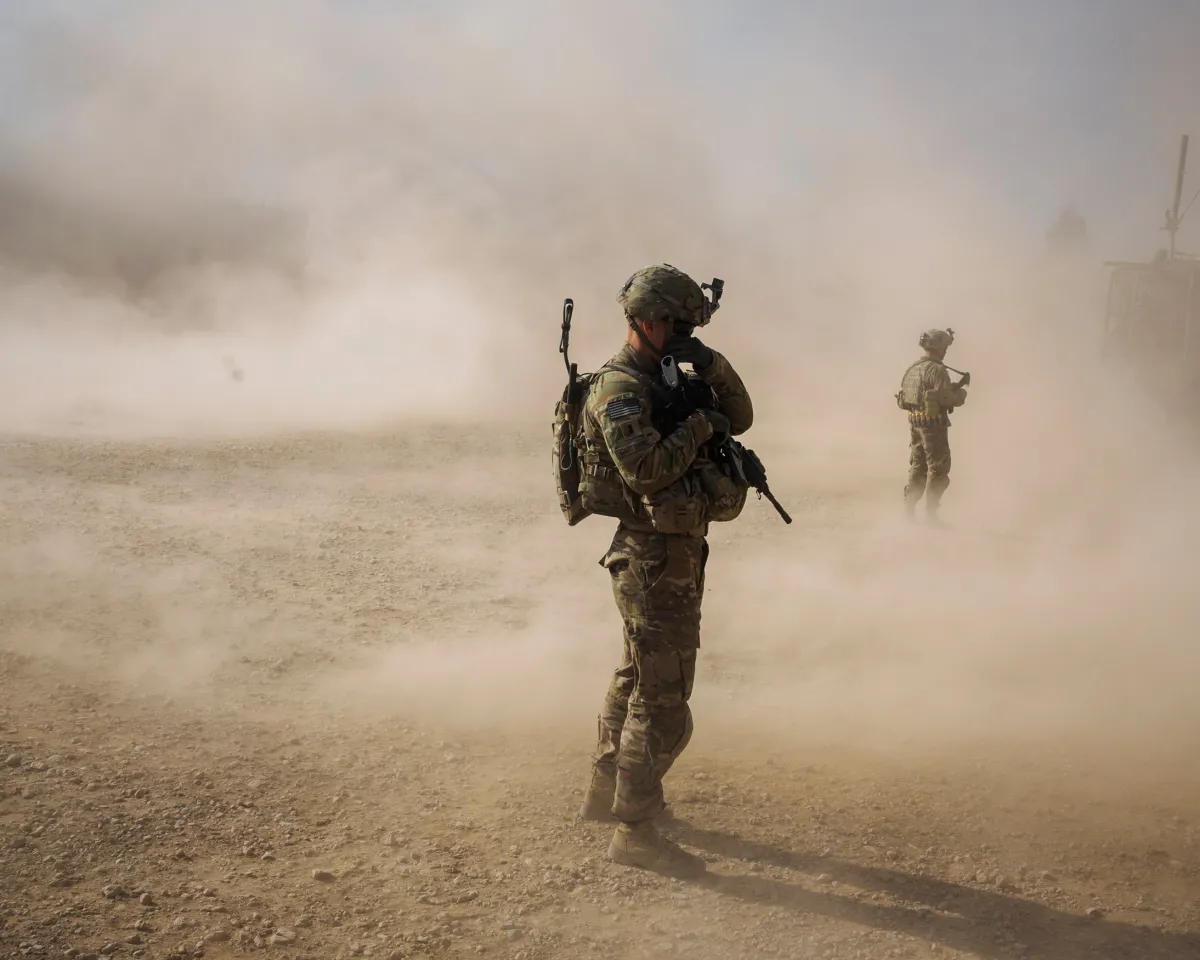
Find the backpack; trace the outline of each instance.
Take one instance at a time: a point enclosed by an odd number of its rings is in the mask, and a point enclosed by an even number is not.
[[[552,446],[554,469],[559,505],[568,524],[573,526],[592,513],[583,504],[579,489],[582,473],[579,452],[582,446],[582,413],[588,390],[595,375],[589,372],[579,376],[575,363],[568,366],[568,382],[555,408],[553,424],[553,441]]]
[[[569,298],[564,301],[562,331],[559,352],[563,354],[569,380],[555,407],[552,434],[553,469],[560,508],[569,525],[573,526],[588,516],[594,515],[622,518],[637,514],[637,504],[611,464],[607,466],[595,463],[596,451],[592,450],[588,478],[584,477],[584,462],[587,443],[584,434],[584,410],[590,388],[603,372],[619,369],[639,380],[647,380],[645,375],[610,360],[594,372],[579,374],[576,364],[570,363],[567,354],[573,301]]]

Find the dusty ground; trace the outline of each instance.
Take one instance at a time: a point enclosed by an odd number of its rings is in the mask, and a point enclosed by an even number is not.
[[[707,855],[711,878],[691,885],[613,867],[602,858],[609,831],[574,823],[600,698],[617,651],[617,626],[597,560],[609,531],[603,520],[569,532],[554,511],[546,435],[506,436],[433,428],[394,435],[312,436],[285,440],[146,443],[7,438],[0,451],[0,953],[6,956],[405,957],[964,957],[1075,960],[1200,958],[1199,767],[1172,744],[1017,736],[946,736],[935,749],[921,724],[912,724],[913,749],[850,734],[852,710],[821,727],[822,704],[800,724],[781,699],[755,701],[755,680],[772,651],[733,626],[775,601],[752,593],[754,555],[860,535],[835,499],[801,496],[801,480],[778,486],[797,523],[787,529],[755,501],[735,529],[716,531],[694,742],[669,779],[680,840]],[[797,622],[792,665],[825,663],[820,637]],[[896,694],[893,723],[925,714],[921,693]],[[954,729],[953,710],[934,724]]]

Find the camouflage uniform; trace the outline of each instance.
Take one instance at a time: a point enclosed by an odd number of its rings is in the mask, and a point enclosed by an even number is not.
[[[598,719],[598,740],[590,782],[579,814],[587,821],[619,821],[607,854],[615,862],[685,876],[704,873],[704,861],[663,837],[653,823],[664,810],[662,779],[692,737],[692,717],[688,703],[694,683],[706,565],[708,524],[737,518],[749,487],[706,454],[715,428],[733,435],[744,433],[753,421],[752,403],[741,380],[726,359],[691,336],[691,331],[709,322],[718,300],[706,300],[701,285],[667,263],[636,271],[618,294],[628,324],[647,349],[639,351],[628,344],[592,377],[581,413],[578,494],[585,512],[619,519],[612,543],[600,562],[608,571],[624,629],[623,654]],[[648,357],[659,352],[647,338],[651,326],[660,331],[662,322],[673,322],[670,353],[679,361],[693,364],[713,391],[715,409],[696,409],[679,423],[667,412],[660,365]]]
[[[624,654],[611,682],[600,719],[592,788],[598,796],[615,796],[611,815],[626,824],[652,820],[664,809],[662,779],[691,738],[692,720],[688,702],[694,683],[708,546],[707,497],[694,475],[699,447],[712,436],[712,426],[702,414],[694,413],[666,437],[655,426],[654,374],[627,345],[593,383],[585,409],[584,434],[604,446],[623,482],[636,498],[637,509],[621,520],[609,549],[600,562],[611,574],[614,597],[624,625]],[[753,420],[752,402],[739,376],[725,358],[713,350],[713,363],[702,372],[716,394],[734,435],[747,431]],[[648,517],[647,502],[672,507],[674,515],[698,518],[693,527],[670,533],[657,532]]]
[[[940,357],[928,354],[939,350],[942,354],[953,340],[952,332],[931,330],[922,335],[921,345],[931,348],[927,355],[909,367],[905,373],[897,399],[900,406],[907,411],[910,425],[910,454],[908,480],[904,490],[905,507],[911,513],[924,495],[926,499],[926,510],[931,518],[936,518],[941,499],[950,482],[951,454],[948,437],[949,413],[966,402],[966,389],[954,383]]]

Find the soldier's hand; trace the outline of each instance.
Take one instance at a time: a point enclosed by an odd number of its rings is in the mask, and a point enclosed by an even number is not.
[[[713,361],[713,352],[693,335],[687,336],[677,334],[668,340],[664,347],[664,353],[673,356],[677,362],[688,362],[698,369],[708,367]]]
[[[969,372],[963,374],[958,383],[958,387],[966,387],[970,385],[971,381],[971,376]]]
[[[729,419],[723,414],[718,411],[710,409],[700,409],[699,412],[703,414],[712,426],[714,439],[723,440],[731,435],[731,425]]]

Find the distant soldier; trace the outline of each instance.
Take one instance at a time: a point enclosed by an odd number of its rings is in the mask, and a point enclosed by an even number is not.
[[[940,525],[938,514],[941,499],[950,482],[951,454],[948,440],[949,414],[965,402],[971,375],[964,373],[956,384],[952,381],[944,360],[948,347],[954,342],[954,330],[928,329],[918,338],[925,355],[906,370],[896,399],[899,406],[908,413],[910,425],[910,456],[908,480],[904,490],[905,507],[909,518],[914,517],[917,503],[925,496],[927,520],[932,524]]]

